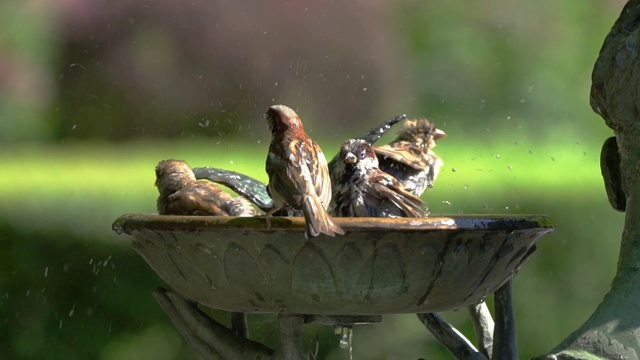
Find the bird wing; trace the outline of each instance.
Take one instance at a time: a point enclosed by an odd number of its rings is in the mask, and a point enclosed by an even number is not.
[[[393,160],[407,165],[417,170],[423,170],[429,166],[428,160],[423,155],[421,150],[411,145],[410,142],[403,141],[403,142],[393,144],[396,146],[389,145],[389,144],[376,147],[373,148],[377,156],[382,159],[389,158]]]
[[[390,119],[384,121],[383,123],[356,137],[356,139],[362,139],[366,141],[371,145],[372,145],[376,142],[385,134],[390,130],[392,126],[408,117],[404,114],[402,114]],[[332,175],[336,169],[337,164],[340,153],[338,151],[331,160],[328,164],[328,170]]]
[[[384,203],[384,200],[389,201],[404,213],[404,217],[423,217],[427,215],[423,207],[424,203],[420,198],[405,190],[399,181],[390,175],[378,170],[376,173],[372,174],[369,182],[371,189],[368,190],[374,197]]]
[[[196,179],[205,179],[226,186],[235,192],[245,197],[264,211],[270,210],[273,206],[272,200],[268,193],[266,185],[260,181],[249,176],[236,172],[219,168],[205,167],[197,167],[192,169]]]
[[[284,201],[299,210],[302,202],[302,195],[315,194],[319,199],[326,210],[331,198],[331,185],[326,160],[319,146],[308,137],[299,139],[292,139],[284,151],[270,150],[266,169],[270,179],[268,188],[271,197],[278,201],[276,197],[281,196]],[[285,159],[275,154],[285,155]]]
[[[316,160],[315,164],[308,164],[312,179],[315,188],[315,192],[320,200],[325,209],[329,206],[332,194],[330,175],[328,169],[327,161],[321,149],[317,143],[312,141],[310,148]]]
[[[196,182],[186,186],[172,194],[167,199],[167,211],[172,214],[195,215],[209,215],[224,216],[231,215],[222,207],[226,202],[232,199],[230,195],[212,183]]]
[[[300,192],[300,188],[301,170],[296,156],[287,149],[284,151],[270,151],[268,156],[266,170],[269,177],[268,191],[276,206],[283,206],[282,201],[299,210],[301,201]],[[275,154],[284,154],[288,157],[286,160]]]

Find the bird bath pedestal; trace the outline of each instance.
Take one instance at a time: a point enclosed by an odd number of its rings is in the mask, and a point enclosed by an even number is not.
[[[183,336],[207,359],[309,359],[309,354],[303,342],[302,324],[311,322],[348,327],[361,323],[379,322],[383,314],[415,313],[430,331],[458,358],[483,359],[489,358],[502,359],[517,358],[510,281],[522,264],[534,252],[536,240],[555,229],[551,220],[544,216],[456,216],[417,218],[333,218],[346,232],[345,236],[304,239],[304,218],[273,217],[268,230],[264,218],[249,218],[128,214],[120,217],[113,225],[113,230],[133,236],[133,247],[173,290],[157,290],[154,295]],[[245,313],[277,313],[281,348],[273,350],[246,337]],[[479,340],[477,349],[437,316],[436,312],[457,309],[469,306]],[[202,313],[196,304],[232,312],[232,328],[228,329]],[[483,300],[494,291],[496,324],[494,330]]]

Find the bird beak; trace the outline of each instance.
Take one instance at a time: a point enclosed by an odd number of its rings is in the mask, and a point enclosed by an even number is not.
[[[357,157],[352,153],[350,152],[345,155],[344,162],[348,164],[355,164],[357,161]]]
[[[436,140],[446,136],[446,133],[443,131],[439,129],[435,129],[434,133],[433,135]]]

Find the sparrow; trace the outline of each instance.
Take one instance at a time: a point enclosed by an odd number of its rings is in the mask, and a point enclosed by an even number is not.
[[[386,145],[379,146],[374,148],[380,163],[380,169],[392,175],[402,182],[407,189],[419,198],[427,187],[431,188],[443,163],[442,161],[432,150],[436,145],[436,140],[446,136],[445,132],[436,128],[434,124],[425,118],[412,120],[407,120],[395,140]]]
[[[255,216],[255,210],[247,199],[241,196],[234,198],[214,183],[205,181],[197,181],[193,171],[187,163],[181,160],[164,160],[159,162],[155,169],[156,177],[155,185],[159,191],[159,196],[157,200],[157,209],[160,215],[205,215],[228,216]]]
[[[378,159],[372,146],[363,139],[351,139],[344,142],[341,146],[336,170],[331,176],[333,192],[331,207],[333,216],[354,217],[424,217],[428,214],[423,208],[424,203],[421,199],[407,190],[401,182],[391,175],[379,169]]]
[[[405,114],[402,114],[390,119],[386,120],[381,124],[358,136],[354,139],[362,139],[366,141],[372,145],[376,142],[391,129],[392,126],[403,120],[407,117]],[[328,166],[330,174],[334,172],[336,163],[339,156],[339,152],[329,161]]]
[[[299,116],[289,107],[282,105],[275,105],[270,107],[265,114],[272,136],[265,167],[269,179],[267,190],[273,201],[274,207],[267,214],[267,221],[273,213],[288,205],[294,209],[302,211],[306,224],[305,237],[315,237],[322,233],[329,236],[344,235],[343,229],[335,223],[326,210],[331,200],[331,183],[326,160],[319,145],[306,134]]]

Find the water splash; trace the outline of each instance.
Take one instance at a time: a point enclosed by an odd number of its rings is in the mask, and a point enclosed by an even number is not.
[[[353,358],[353,326],[334,326],[334,333],[338,336],[340,336],[340,340],[339,345],[341,349],[349,349],[349,359],[352,360]]]

